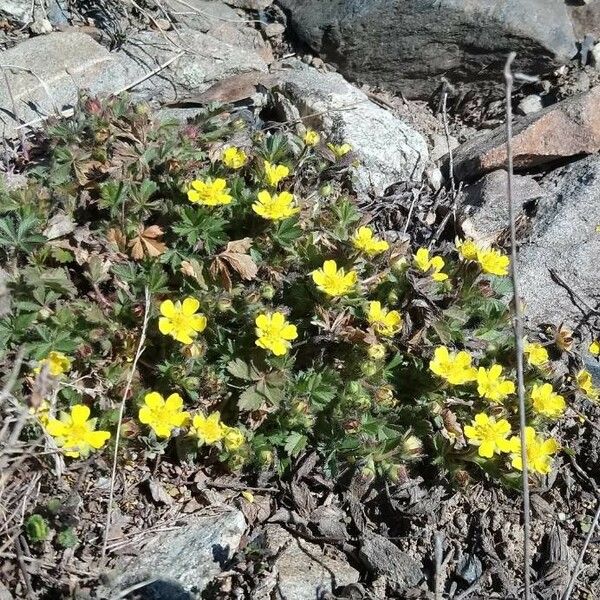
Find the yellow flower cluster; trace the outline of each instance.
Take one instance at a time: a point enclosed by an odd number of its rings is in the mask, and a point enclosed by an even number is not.
[[[590,343],[588,350],[593,356],[600,356],[600,340],[595,340]]]
[[[303,142],[304,140],[305,145],[310,147],[315,146],[320,142],[320,135],[315,131],[309,128],[305,133],[303,137]]]
[[[86,457],[93,451],[102,448],[111,437],[110,431],[95,431],[96,419],[90,419],[90,409],[86,405],[76,404],[71,407],[70,413],[62,412],[58,420],[48,416],[45,426],[46,432],[53,437],[55,442],[65,455],[73,458]]]
[[[470,425],[464,425],[464,433],[470,444],[478,448],[478,455],[488,459],[504,453],[509,453],[513,467],[518,470],[522,470],[521,443],[520,436],[507,437],[512,433],[510,423],[505,419],[498,420],[483,413],[477,413]],[[525,432],[528,466],[532,472],[544,475],[550,472],[552,465],[552,456],[561,448],[554,438],[545,439],[537,435],[533,427],[526,427]]]
[[[470,239],[464,240],[456,239],[456,246],[460,256],[465,260],[478,262],[483,272],[499,276],[507,276],[510,262],[510,258],[497,250],[480,246]]]
[[[424,248],[419,248],[414,256],[414,261],[417,268],[424,273],[431,273],[432,280],[440,282],[448,279],[448,274],[441,272],[445,265],[443,258],[439,256],[430,257],[429,249]]]
[[[271,352],[276,356],[280,356],[285,355],[291,346],[290,341],[298,337],[296,326],[287,322],[284,314],[280,312],[275,312],[270,314],[262,314],[258,315],[255,321],[256,327],[256,345]]]
[[[269,186],[273,187],[277,187],[278,183],[289,176],[289,169],[287,166],[279,164],[279,165],[270,163],[269,161],[265,160],[263,164],[265,181]]]
[[[236,147],[227,147],[223,152],[222,156],[222,160],[223,164],[228,167],[235,170],[242,168],[247,162],[248,158],[244,150],[240,149]]]
[[[548,383],[541,384],[543,385],[534,384],[530,395],[533,408],[540,415],[551,418],[556,418],[562,415],[566,407],[565,399],[560,395],[554,392],[552,385]]]
[[[341,158],[347,154],[352,151],[352,146],[347,143],[339,144],[341,145],[331,143],[327,143],[327,147],[331,150],[337,159]]]
[[[549,355],[547,349],[539,343],[532,343],[526,342],[524,346],[524,352],[527,357],[528,363],[533,366],[541,366],[547,363],[549,359]]]
[[[227,451],[232,452],[239,450],[244,445],[245,441],[244,435],[240,429],[236,427],[230,427],[221,422],[219,412],[215,412],[207,416],[201,414],[194,416],[192,424],[192,429],[191,433],[196,436],[200,444],[213,445],[222,442]]]
[[[371,257],[379,254],[388,250],[389,246],[388,242],[380,239],[375,236],[373,231],[370,227],[362,226],[355,233],[352,239],[352,242],[355,248]]]
[[[38,374],[45,369],[50,376],[59,377],[70,370],[73,362],[63,353],[55,351],[50,351],[47,357],[40,361],[34,370],[34,373]]]
[[[591,399],[596,400],[600,397],[600,390],[594,387],[592,377],[590,373],[586,370],[582,370],[577,373],[576,380],[579,389],[588,397]]]
[[[467,351],[460,351],[457,353],[451,353],[446,346],[439,346],[434,351],[434,358],[429,362],[429,367],[433,373],[444,379],[449,383],[453,385],[460,385],[477,380],[478,372],[476,368],[472,366],[472,357]]]
[[[480,367],[477,374],[478,393],[484,398],[488,399],[494,402],[501,402],[507,397],[515,392],[515,383],[502,377],[503,366],[496,364],[487,369]]]

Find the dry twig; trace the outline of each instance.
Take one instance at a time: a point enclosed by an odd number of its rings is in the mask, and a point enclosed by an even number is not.
[[[512,191],[513,177],[512,128],[512,99],[513,77],[511,66],[517,54],[511,52],[506,61],[504,71],[506,98],[507,167],[508,174],[507,185],[507,195],[509,207],[509,212],[511,247],[511,270],[514,299],[514,328],[516,355],[520,429],[522,467],[523,522],[524,530],[523,548],[524,576],[524,600],[530,600],[531,596],[530,585],[530,566],[531,562],[530,539],[530,500],[526,438],[526,420],[524,374],[524,348],[523,344],[524,334],[523,316],[517,260],[515,214]]]

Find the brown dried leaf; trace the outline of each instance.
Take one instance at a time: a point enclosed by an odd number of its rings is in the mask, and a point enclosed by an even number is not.
[[[134,259],[139,260],[146,254],[150,257],[156,257],[161,255],[166,249],[166,245],[157,239],[163,235],[163,229],[156,225],[152,225],[144,230],[140,230],[140,233],[128,243],[131,248],[131,254]]]
[[[125,235],[120,229],[112,228],[107,231],[107,240],[115,246],[119,251],[124,252],[127,246],[127,240]]]
[[[221,259],[220,255],[215,257],[215,258],[211,264],[209,270],[211,274],[214,279],[220,281],[223,288],[229,291],[232,287],[232,283],[227,264]]]
[[[233,252],[225,252],[220,255],[222,259],[226,261],[234,271],[235,271],[245,280],[251,280],[256,277],[258,270],[257,266],[249,255]]]

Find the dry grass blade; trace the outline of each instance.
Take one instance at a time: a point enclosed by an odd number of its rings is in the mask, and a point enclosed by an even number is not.
[[[526,426],[525,392],[524,383],[524,352],[523,341],[524,337],[523,310],[521,299],[517,260],[515,214],[512,191],[513,187],[512,119],[512,98],[513,78],[511,67],[516,55],[513,51],[507,58],[504,71],[506,98],[507,167],[508,174],[507,185],[507,195],[509,210],[511,249],[511,270],[514,298],[514,329],[516,353],[519,412],[522,467],[523,522],[524,532],[523,542],[524,582],[524,600],[530,600],[531,596],[530,567],[531,562],[530,539],[530,500],[526,438],[525,432]]]
[[[144,350],[147,329],[150,311],[150,292],[148,286],[145,289],[145,308],[142,331],[140,337],[135,357],[132,364],[119,409],[119,415],[115,437],[115,444],[113,458],[109,496],[105,526],[102,549],[102,558],[106,554],[108,542],[108,536],[111,522],[112,510],[114,499],[114,491],[117,467],[119,444],[122,423],[124,412],[125,404],[130,391],[132,382],[137,366],[137,364]]]

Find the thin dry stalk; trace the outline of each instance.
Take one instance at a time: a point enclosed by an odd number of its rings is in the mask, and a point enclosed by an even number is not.
[[[575,585],[585,554],[600,519],[600,501],[598,503],[595,515],[583,545],[572,574],[567,587],[561,599],[562,600],[569,600]]]
[[[444,91],[442,103],[442,121],[448,150],[449,160],[449,175],[453,200],[456,201],[456,190],[454,174],[454,168],[453,151],[450,142],[450,136],[447,115],[447,102],[448,92]]]
[[[530,539],[530,499],[528,469],[528,462],[525,431],[526,427],[525,393],[524,380],[524,354],[523,341],[524,337],[523,306],[521,301],[520,284],[517,261],[517,252],[515,214],[513,199],[513,162],[512,139],[512,99],[513,77],[511,66],[517,54],[511,52],[506,61],[504,71],[506,99],[507,166],[508,175],[507,182],[507,195],[509,210],[511,249],[511,271],[514,294],[514,328],[516,355],[519,412],[522,470],[523,522],[524,532],[523,546],[524,578],[524,600],[530,600],[531,596],[530,566],[531,562]]]
[[[112,467],[108,506],[104,532],[102,550],[102,559],[105,555],[107,550],[108,541],[108,537],[111,521],[112,511],[114,499],[114,491],[116,476],[118,457],[119,443],[124,412],[125,404],[130,392],[131,386],[138,362],[145,348],[144,347],[150,311],[150,292],[148,286],[145,289],[145,309],[142,330],[136,353],[127,381],[119,409],[119,416],[117,425]]]

